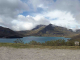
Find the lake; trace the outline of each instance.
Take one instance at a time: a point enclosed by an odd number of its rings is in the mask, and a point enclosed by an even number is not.
[[[33,40],[38,42],[43,43],[47,41],[56,40],[60,39],[64,39],[66,41],[71,38],[59,37],[39,37],[31,36],[27,36],[29,37],[17,38],[0,38],[0,43],[14,43],[15,40],[19,39],[23,40],[24,43],[28,43]]]

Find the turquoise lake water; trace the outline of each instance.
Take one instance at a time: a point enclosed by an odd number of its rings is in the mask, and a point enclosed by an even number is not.
[[[71,38],[59,37],[39,37],[29,36],[29,37],[17,38],[0,38],[0,43],[14,43],[15,40],[19,39],[23,40],[24,43],[28,43],[33,40],[38,42],[43,43],[47,41],[56,40],[60,39],[64,39],[66,41]]]

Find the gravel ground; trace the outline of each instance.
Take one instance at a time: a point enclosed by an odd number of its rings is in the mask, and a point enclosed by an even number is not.
[[[36,48],[32,48],[28,49],[30,48],[19,49],[6,47],[0,47],[0,60],[79,60],[80,58],[80,50],[75,50],[61,49],[42,49]]]

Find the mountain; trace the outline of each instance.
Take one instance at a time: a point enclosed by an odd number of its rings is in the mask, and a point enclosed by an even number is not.
[[[74,36],[68,41],[79,41],[80,43],[80,33],[79,35]]]
[[[68,29],[63,27],[57,26],[50,24],[41,30],[36,34],[34,35],[43,36],[55,36],[64,37],[67,36],[65,37],[69,36],[74,35],[73,31],[72,30],[68,30]]]
[[[12,29],[1,27],[0,25],[0,38],[21,38],[22,36],[22,35],[16,32],[11,30]]]
[[[80,34],[80,29],[77,29],[76,32],[78,34]]]
[[[75,31],[77,32],[73,32],[73,30],[69,29],[63,27],[50,24],[48,25],[38,25],[34,28],[32,30],[18,31],[14,31],[8,28],[5,28],[0,26],[0,38],[15,38],[27,36],[40,36],[53,37],[72,37],[80,34],[80,30],[79,29]]]
[[[31,30],[35,30],[41,28],[43,26],[47,26],[45,25],[37,25],[36,27]]]
[[[50,24],[48,25],[39,25],[32,29],[33,30],[20,31],[18,32],[24,34],[24,36],[42,36],[55,37],[55,36],[58,37],[71,37],[76,35],[76,33],[75,33],[70,29],[69,29],[62,27]]]
[[[46,25],[37,25],[36,27],[31,30],[19,31],[16,32],[23,34],[25,36],[35,36],[35,34],[36,34],[41,30],[46,27],[44,26]]]

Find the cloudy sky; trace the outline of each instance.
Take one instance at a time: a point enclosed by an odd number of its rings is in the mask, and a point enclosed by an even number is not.
[[[47,25],[51,23],[52,24],[64,27],[75,30],[75,29],[79,29],[80,27],[80,0],[0,0],[0,26],[7,27],[13,30],[19,31],[22,30],[29,30],[33,28],[38,25],[42,24],[43,25]]]

